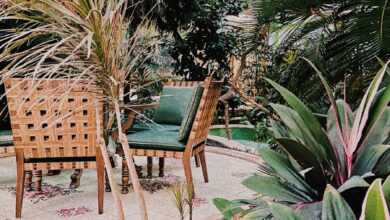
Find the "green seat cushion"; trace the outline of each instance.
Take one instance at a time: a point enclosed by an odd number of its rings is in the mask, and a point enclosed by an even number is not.
[[[160,124],[149,122],[148,123],[142,122],[136,122],[129,130],[129,132],[135,132],[148,130],[169,131],[179,131],[180,127],[181,126],[176,125],[164,124]]]
[[[179,125],[180,126],[185,115],[188,106],[192,99],[197,87],[164,87],[162,93],[160,100],[160,106],[156,111],[154,116],[154,120],[156,123],[163,124]]]
[[[183,119],[181,125],[179,132],[178,140],[180,141],[187,142],[187,140],[190,134],[193,123],[195,119],[202,96],[204,88],[200,86],[197,86],[189,104],[190,105],[188,105]]]
[[[11,130],[4,130],[0,131],[0,146],[9,146],[13,145],[13,141],[12,132]]]
[[[132,148],[152,149],[159,150],[184,151],[185,145],[178,141],[178,131],[166,131],[148,130],[144,130],[146,131],[141,131],[127,134],[127,138],[131,149]]]

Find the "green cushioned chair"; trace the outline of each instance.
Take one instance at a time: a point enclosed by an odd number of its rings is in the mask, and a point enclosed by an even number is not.
[[[218,100],[220,92],[220,83],[212,82],[209,77],[203,82],[177,82],[171,81],[164,87],[160,102],[160,107],[156,111],[154,122],[161,124],[162,129],[153,129],[149,128],[141,130],[136,126],[133,131],[128,133],[127,138],[130,148],[130,153],[135,156],[160,157],[160,170],[163,165],[161,159],[166,157],[182,159],[186,178],[188,184],[193,186],[190,159],[194,156],[197,162],[201,164],[205,182],[208,182],[207,168],[205,158],[205,144],[209,128],[211,124]],[[152,167],[148,165],[148,171]],[[180,125],[179,129],[175,127]]]
[[[203,87],[199,86],[192,87],[178,88],[173,87],[163,88],[163,94],[160,100],[160,106],[157,110],[154,119],[154,123],[144,124],[146,123],[136,123],[129,131],[127,138],[131,148],[137,148],[142,147],[146,149],[167,150],[184,150],[185,143],[189,135],[202,95]]]

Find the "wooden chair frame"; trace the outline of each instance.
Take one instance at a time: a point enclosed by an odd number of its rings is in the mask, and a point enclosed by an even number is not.
[[[218,102],[220,94],[220,87],[221,83],[212,81],[211,78],[207,78],[204,82],[200,81],[168,81],[164,86],[179,87],[191,87],[201,85],[205,88],[196,114],[186,146],[184,151],[152,150],[154,149],[134,149],[130,148],[130,153],[134,156],[144,156],[149,158],[148,170],[151,169],[151,158],[156,157],[160,158],[159,164],[160,166],[160,175],[164,165],[164,158],[173,158],[182,160],[186,179],[188,186],[194,191],[191,163],[191,158],[194,157],[197,167],[202,166],[202,170],[205,183],[209,182],[205,154],[205,143],[207,139],[209,129],[211,125]],[[127,186],[126,179],[122,182],[122,186]]]
[[[99,214],[103,213],[104,183],[104,165],[101,151],[98,145],[98,137],[102,135],[97,133],[97,127],[101,125],[96,125],[96,118],[103,118],[103,106],[99,99],[99,95],[94,87],[86,85],[86,82],[77,82],[59,79],[38,80],[28,79],[6,79],[5,84],[13,134],[13,140],[15,148],[17,168],[16,199],[16,218],[21,218],[25,177],[26,171],[77,169],[85,169],[92,168],[97,170],[98,188],[98,208]]]

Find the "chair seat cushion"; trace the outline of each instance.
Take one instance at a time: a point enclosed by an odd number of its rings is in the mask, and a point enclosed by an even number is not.
[[[146,131],[141,131],[127,134],[127,138],[131,149],[132,148],[137,148],[159,150],[183,151],[184,151],[185,145],[178,141],[178,131],[166,131],[148,130],[144,130]]]
[[[148,130],[165,131],[179,131],[180,127],[181,126],[176,125],[166,124],[160,124],[149,122],[151,123],[136,122],[129,130],[129,132],[135,132]]]
[[[0,132],[0,147],[5,146],[11,146],[13,145],[13,141],[12,132],[11,130],[3,130],[1,131]]]

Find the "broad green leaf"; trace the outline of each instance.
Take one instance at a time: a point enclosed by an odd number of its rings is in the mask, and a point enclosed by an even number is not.
[[[233,218],[233,216],[242,211],[243,211],[239,204],[233,202],[222,198],[216,198],[212,200],[214,201],[213,202],[216,207],[221,213],[224,217],[224,219],[229,220]]]
[[[374,169],[374,173],[379,176],[386,176],[390,175],[390,165],[389,167],[390,161],[390,150],[383,154],[383,155],[379,160],[376,165]]]
[[[362,209],[362,214],[360,218],[360,220],[390,220],[389,211],[388,207],[387,207],[380,179],[376,179],[371,185],[365,197]]]
[[[295,210],[297,214],[305,220],[319,220],[321,219],[322,207],[322,201],[317,202],[299,205],[299,207]]]
[[[354,164],[352,171],[352,175],[362,176],[367,173],[372,172],[374,168],[377,164],[379,159],[381,158],[383,154],[390,150],[390,145],[377,145],[365,149],[364,151],[359,154]]]
[[[272,129],[272,130],[274,138],[281,138],[290,137],[290,133],[286,130],[286,128],[281,125],[280,122],[277,122],[273,120],[271,121]]]
[[[330,144],[328,139],[317,118],[313,114],[307,106],[303,104],[303,102],[296,96],[285,88],[270,79],[266,79],[283,97],[288,104],[294,109],[306,124],[310,125],[310,131],[313,137],[318,141],[329,158],[333,161],[335,161],[335,158],[331,148],[329,148]]]
[[[382,113],[380,116],[379,120],[377,120],[370,126],[368,126],[366,134],[364,139],[359,150],[359,151],[363,151],[365,149],[375,145],[382,144],[386,141],[385,140],[389,137],[390,127],[390,107],[385,107],[387,108],[384,108]],[[375,119],[370,118],[370,122]]]
[[[321,220],[352,220],[356,219],[356,218],[352,210],[347,203],[336,190],[330,185],[328,185],[326,189],[324,194],[322,212],[322,216]]]
[[[338,192],[342,193],[350,189],[356,188],[360,188],[364,187],[368,188],[370,186],[362,177],[358,176],[353,176],[350,178],[345,182],[338,188]]]
[[[390,176],[388,176],[383,185],[383,190],[385,198],[388,208],[390,208]]]
[[[365,132],[364,139],[361,146],[363,148],[378,144],[382,144],[387,137],[390,130],[390,109],[388,105],[390,101],[390,85],[386,85],[388,86],[382,92],[378,93],[378,97],[373,106],[370,110],[370,115],[366,129],[365,127]]]
[[[271,210],[267,207],[268,208],[260,207],[255,207],[257,208],[250,209],[245,211],[241,213],[242,215],[240,219],[241,220],[252,220],[267,219],[271,217],[272,215]]]
[[[361,102],[356,112],[355,118],[351,133],[350,139],[348,145],[350,153],[354,153],[357,148],[359,143],[363,135],[363,129],[366,127],[372,105],[379,88],[389,63],[388,61],[376,75],[372,81]],[[376,119],[373,119],[374,122],[379,119],[381,114],[377,114]],[[380,112],[383,107],[383,104],[381,104],[382,107],[376,110]],[[366,149],[362,149],[363,151]]]
[[[346,110],[343,102],[340,109],[339,103],[336,102],[330,87],[328,83],[322,73],[318,69],[309,59],[303,58],[306,62],[308,62],[316,72],[320,79],[324,87],[331,104],[330,112],[328,114],[334,123],[335,130],[336,130],[334,138],[339,141],[339,144],[335,145],[336,149],[335,150],[337,154],[337,160],[341,161],[338,163],[341,167],[342,171],[347,170],[342,166],[347,163],[345,163],[345,153],[347,149],[346,141],[345,137],[348,135],[350,128],[349,121],[345,124],[343,120],[344,116],[342,113],[346,114],[347,111],[340,112],[340,110]],[[332,138],[331,141],[332,143]]]
[[[299,189],[302,193],[300,194],[308,199],[308,200],[316,198],[316,192],[306,183],[304,179],[294,167],[290,162],[288,158],[281,154],[275,151],[268,149],[259,149],[260,156],[267,164],[269,166],[282,178]]]
[[[327,167],[331,167],[332,158],[328,157],[327,150],[322,146],[318,142],[316,138],[312,134],[310,130],[314,126],[304,121],[299,116],[297,112],[290,108],[286,106],[277,104],[271,104],[271,106],[278,114],[283,122],[288,128],[291,134],[295,137],[302,143],[307,146],[309,151],[311,151],[313,155],[315,155],[322,164],[327,165]],[[330,144],[326,147],[330,149]]]
[[[270,207],[275,220],[281,220],[305,220],[299,216],[299,215],[295,213],[293,209],[287,206],[275,203],[271,204],[270,203]]]
[[[264,196],[268,196],[278,201],[290,202],[292,203],[307,202],[311,202],[308,199],[296,193],[296,190],[285,183],[282,183],[278,178],[270,176],[262,176],[256,175],[244,180],[242,184],[248,188]]]
[[[299,164],[304,169],[312,167],[319,170],[316,171],[322,172],[322,170],[320,170],[321,165],[319,161],[317,161],[316,156],[316,155],[311,152],[306,146],[292,139],[283,138],[277,139],[275,140],[295,159]]]
[[[292,139],[282,138],[276,140],[279,144],[281,146],[289,153],[290,157],[299,164],[302,169],[308,171],[304,173],[306,174],[302,174],[302,170],[300,173],[305,177],[306,181],[310,184],[312,188],[318,189],[321,188],[326,180],[325,174],[321,164],[317,159],[316,155],[311,152],[307,147],[300,143]]]

